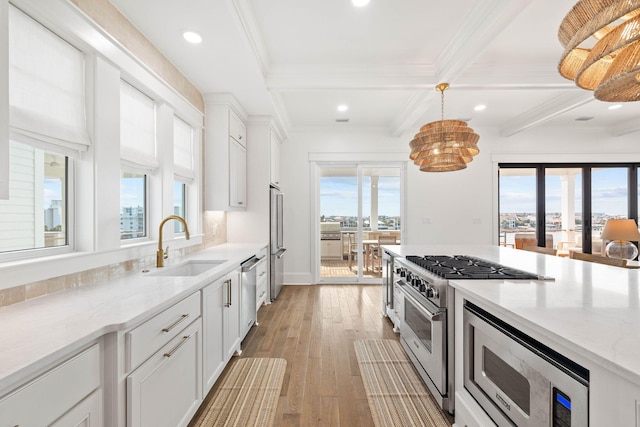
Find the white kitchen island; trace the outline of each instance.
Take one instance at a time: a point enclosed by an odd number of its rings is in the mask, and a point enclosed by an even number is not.
[[[384,247],[399,256],[431,254],[452,255],[470,255],[555,279],[542,281],[516,280],[451,280],[450,285],[455,288],[456,297],[455,312],[455,344],[456,364],[455,368],[456,426],[490,426],[494,424],[464,388],[462,372],[462,308],[465,300],[470,301],[589,370],[589,426],[639,426],[640,406],[640,276],[638,270],[614,267],[495,246],[449,246],[409,245]]]

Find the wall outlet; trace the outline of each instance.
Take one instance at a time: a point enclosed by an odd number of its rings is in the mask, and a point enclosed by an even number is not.
[[[432,222],[431,218],[429,217],[423,217],[422,219],[422,223],[425,224],[431,224]]]
[[[472,224],[477,225],[481,225],[482,223],[482,222],[481,218],[477,217],[473,217],[475,218],[472,218]]]

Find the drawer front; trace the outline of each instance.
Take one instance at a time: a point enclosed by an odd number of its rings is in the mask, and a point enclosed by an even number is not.
[[[49,425],[95,390],[99,388],[101,372],[100,363],[100,346],[97,344],[54,368],[0,401],[0,427],[27,426],[40,426]]]
[[[256,279],[258,283],[262,280],[266,279],[267,269],[267,265],[266,258],[264,258],[257,264],[256,269]]]
[[[201,326],[199,320],[194,322],[178,336],[144,363],[134,372],[127,377],[127,427],[156,427],[161,426],[182,427],[187,425],[202,401],[201,368]]]
[[[126,334],[127,352],[127,371],[129,372],[133,370],[161,347],[165,345],[182,331],[187,326],[200,316],[200,292],[197,292],[192,295],[179,302]]]
[[[258,310],[262,304],[266,301],[267,293],[267,284],[268,282],[265,276],[264,280],[259,281],[257,285],[256,292],[257,292],[256,299],[256,310]]]

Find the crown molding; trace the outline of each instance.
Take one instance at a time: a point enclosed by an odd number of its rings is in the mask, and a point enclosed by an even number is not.
[[[227,0],[230,4],[233,15],[243,32],[253,52],[263,77],[267,75],[269,68],[269,55],[264,43],[262,35],[257,24],[253,10],[248,0]]]
[[[233,94],[229,93],[204,93],[203,96],[205,103],[205,107],[209,105],[221,105],[230,107],[242,120],[246,122],[248,118],[248,115],[246,111]]]
[[[539,125],[583,105],[591,102],[595,100],[592,92],[580,90],[581,91],[571,91],[565,92],[547,101],[503,124],[500,129],[500,135],[504,137],[508,137],[525,130]]]

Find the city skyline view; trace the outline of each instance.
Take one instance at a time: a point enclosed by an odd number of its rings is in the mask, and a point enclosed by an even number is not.
[[[626,168],[607,168],[605,169],[594,169],[592,175],[592,212],[597,212],[615,216],[626,216],[628,211],[628,193],[627,172]],[[500,176],[500,213],[536,213],[536,187],[535,176],[531,175],[521,176]],[[545,182],[545,194],[546,212],[562,212],[562,192],[560,175],[547,175]],[[580,212],[582,208],[582,174],[575,174],[575,197],[574,204],[576,212]]]

